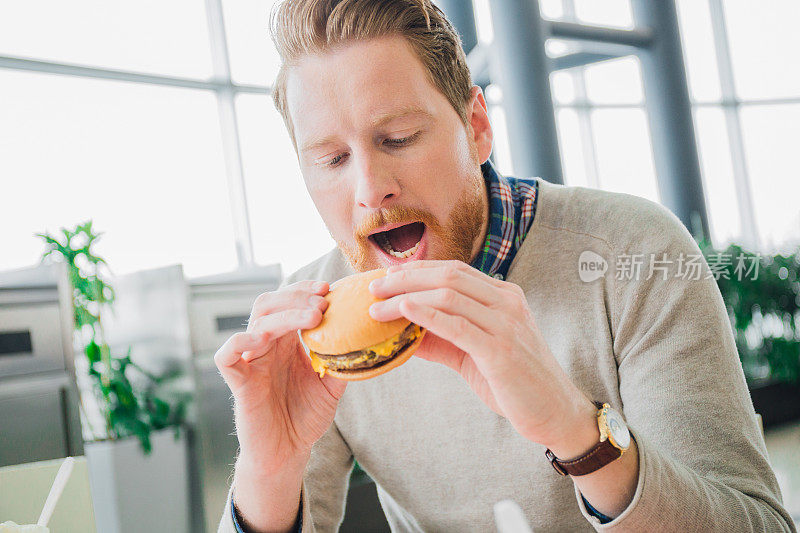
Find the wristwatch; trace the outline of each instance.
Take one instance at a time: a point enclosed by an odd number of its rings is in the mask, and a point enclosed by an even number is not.
[[[555,470],[562,476],[580,476],[594,472],[618,458],[629,448],[632,437],[622,416],[607,403],[593,402],[598,409],[597,415],[597,421],[600,434],[600,442],[583,455],[577,458],[567,461],[563,461],[557,458],[551,450],[547,449],[545,454]]]

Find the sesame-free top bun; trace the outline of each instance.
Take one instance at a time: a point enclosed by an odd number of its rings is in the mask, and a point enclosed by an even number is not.
[[[323,315],[321,323],[314,328],[301,331],[302,340],[310,350],[323,354],[337,355],[363,349],[384,341],[400,333],[410,324],[409,320],[402,318],[386,322],[377,321],[369,315],[369,305],[383,300],[375,297],[367,287],[372,280],[386,275],[386,269],[376,269],[343,278],[332,284],[330,292],[323,297],[330,303]]]

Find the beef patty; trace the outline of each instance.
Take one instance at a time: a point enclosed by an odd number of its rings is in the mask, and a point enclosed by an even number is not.
[[[337,355],[331,355],[316,353],[315,354],[320,360],[324,361],[327,367],[334,370],[353,370],[357,369],[370,368],[389,360],[396,356],[400,351],[410,344],[416,339],[417,335],[415,335],[416,325],[412,322],[396,337],[392,350],[387,354],[378,354],[374,351],[369,349],[358,350],[343,354]]]

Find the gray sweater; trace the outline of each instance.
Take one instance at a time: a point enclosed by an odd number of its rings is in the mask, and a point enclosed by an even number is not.
[[[413,357],[399,368],[370,381],[349,383],[329,431],[315,444],[302,486],[303,531],[335,532],[341,520],[354,456],[377,484],[379,497],[393,531],[493,532],[493,504],[507,498],[519,503],[534,531],[796,531],[782,501],[749,396],[722,298],[704,260],[700,277],[683,275],[690,260],[701,252],[678,218],[657,204],[634,196],[583,188],[559,186],[541,180],[537,211],[532,227],[511,265],[507,281],[519,285],[553,354],[577,386],[594,400],[606,401],[623,413],[638,445],[640,470],[635,495],[627,510],[604,526],[587,512],[570,478],[558,476],[544,456],[544,447],[520,437],[509,422],[486,407],[457,374],[444,366]],[[288,277],[285,284],[309,278],[333,281],[354,272],[336,249]],[[609,269],[595,281],[581,281],[578,258],[587,250],[605,259]],[[229,500],[218,531],[234,533]],[[643,260],[639,275],[624,266],[636,263]]]

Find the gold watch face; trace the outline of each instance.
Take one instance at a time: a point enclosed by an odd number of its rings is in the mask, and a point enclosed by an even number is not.
[[[606,407],[603,411],[608,435],[609,439],[614,446],[623,451],[627,450],[630,445],[631,437],[627,426],[623,418],[616,410]]]

